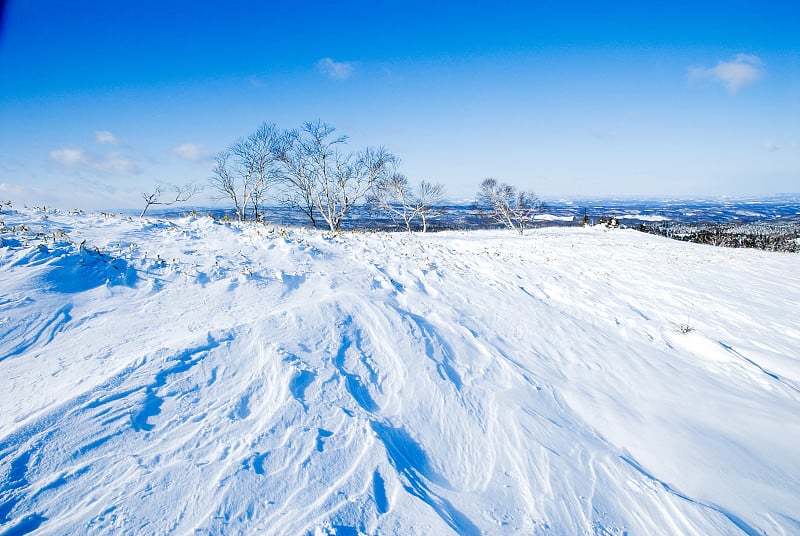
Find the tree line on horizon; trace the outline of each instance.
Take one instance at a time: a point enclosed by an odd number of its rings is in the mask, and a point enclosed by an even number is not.
[[[268,199],[300,211],[314,228],[324,225],[334,232],[339,231],[342,222],[355,205],[365,202],[374,210],[387,214],[409,232],[417,228],[425,232],[429,229],[430,218],[442,213],[445,189],[443,184],[422,180],[414,184],[399,170],[400,159],[382,147],[368,147],[354,151],[347,149],[348,137],[337,133],[333,126],[318,120],[304,123],[299,129],[281,130],[274,124],[265,122],[248,136],[238,139],[217,155],[208,185],[219,197],[232,203],[236,219],[241,222],[261,219]],[[523,232],[542,207],[538,199],[532,192],[519,191],[513,186],[488,178],[481,183],[475,206],[490,221]],[[186,201],[200,190],[198,186],[189,184],[169,189],[159,185],[154,191],[142,193],[145,204],[141,217],[153,205],[170,205]]]

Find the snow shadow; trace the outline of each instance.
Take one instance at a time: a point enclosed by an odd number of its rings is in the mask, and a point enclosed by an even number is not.
[[[766,369],[751,359],[747,357],[729,345],[721,341],[718,341],[722,348],[731,354],[745,361],[757,369],[762,373],[772,379],[780,383],[786,387],[800,394],[800,388],[799,388],[778,375]]]
[[[72,319],[70,313],[72,309],[72,305],[67,305],[58,309],[51,315],[43,319],[40,317],[36,319],[42,323],[36,322],[31,322],[28,331],[20,336],[22,340],[15,345],[8,353],[0,356],[0,363],[8,358],[21,355],[33,347],[39,345],[43,346],[51,343],[54,339]],[[2,336],[12,338],[13,334],[3,332]]]
[[[761,533],[740,518],[729,511],[715,504],[703,502],[690,497],[672,487],[667,483],[659,479],[645,469],[636,461],[632,457],[623,455],[619,458],[646,478],[659,485],[667,492],[688,502],[714,511],[720,514],[726,518],[741,531],[748,536],[759,536]]]
[[[64,255],[50,264],[50,269],[44,277],[44,284],[50,291],[68,294],[81,292],[93,289],[104,285],[133,287],[139,279],[135,269],[124,259],[112,257],[96,249],[87,249],[82,247],[79,251]]]
[[[353,347],[353,343],[345,329],[342,329],[342,333],[340,345],[334,360],[334,364],[339,373],[345,380],[345,385],[348,392],[355,401],[364,411],[372,413],[378,411],[379,407],[372,397],[367,386],[363,383],[359,375],[349,372],[345,367],[345,361],[349,350]],[[370,369],[363,356],[365,355],[361,348],[360,338],[357,337],[355,347],[361,357],[366,368]],[[352,318],[348,318],[343,327],[348,328],[352,323]]]
[[[21,536],[36,531],[47,518],[39,514],[31,514],[22,519],[16,524],[0,534],[0,536]]]
[[[11,520],[10,514],[23,497],[25,489],[30,485],[27,475],[31,461],[31,451],[26,451],[10,461],[8,473],[4,483],[0,487],[0,526],[4,525]],[[4,536],[20,536],[35,531],[47,518],[37,513],[33,513],[26,516],[0,534]]]
[[[10,520],[9,515],[20,499],[18,490],[25,488],[29,485],[26,476],[30,462],[31,452],[27,451],[22,453],[10,462],[9,471],[4,483],[0,489],[0,521],[0,525],[7,523]]]
[[[389,510],[389,505],[386,493],[385,481],[378,470],[376,469],[373,474],[373,492],[376,508],[378,515],[385,514]]]
[[[173,365],[158,372],[155,377],[153,382],[145,387],[145,398],[139,411],[131,414],[131,423],[134,431],[152,431],[155,426],[148,420],[160,414],[165,399],[158,394],[160,389],[165,386],[169,376],[188,371],[206,357],[209,351],[219,346],[223,341],[218,341],[209,332],[207,343],[194,348],[187,349],[169,360]]]
[[[457,391],[461,390],[463,386],[463,382],[460,375],[455,369],[453,365],[453,360],[454,352],[451,346],[438,333],[435,327],[425,318],[407,311],[398,309],[398,312],[414,323],[415,327],[420,331],[424,340],[426,349],[426,356],[430,359],[435,362],[438,373],[441,379],[451,382]]]
[[[401,478],[406,481],[403,485],[404,489],[427,504],[446,523],[458,534],[465,535],[478,535],[482,532],[468,517],[453,506],[448,500],[432,491],[426,481],[437,482],[442,480],[430,467],[427,455],[421,446],[402,428],[396,428],[386,424],[375,421],[370,421],[370,425],[385,448],[390,462]],[[373,483],[376,488],[378,483],[375,478]]]
[[[308,387],[312,384],[316,376],[316,373],[308,370],[300,370],[292,378],[289,385],[289,389],[293,396],[303,407],[307,412],[308,408],[306,403],[305,392]]]

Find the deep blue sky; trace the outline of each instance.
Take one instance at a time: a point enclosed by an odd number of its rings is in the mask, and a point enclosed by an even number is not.
[[[70,208],[118,208],[140,206],[139,193],[158,183],[206,182],[212,156],[238,137],[246,135],[264,121],[295,129],[305,120],[323,119],[351,137],[351,146],[383,145],[403,159],[402,169],[410,178],[444,182],[452,198],[471,197],[483,177],[493,176],[548,197],[613,196],[755,195],[800,191],[800,6],[791,2],[662,3],[658,5],[545,2],[320,2],[44,1],[9,0],[0,41],[0,199]]]

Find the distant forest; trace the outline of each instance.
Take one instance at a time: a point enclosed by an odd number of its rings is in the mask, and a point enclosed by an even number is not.
[[[746,223],[683,223],[669,222],[647,223],[640,224],[637,229],[641,231],[678,240],[718,246],[741,248],[752,248],[772,251],[795,252],[800,251],[800,221],[757,221]]]

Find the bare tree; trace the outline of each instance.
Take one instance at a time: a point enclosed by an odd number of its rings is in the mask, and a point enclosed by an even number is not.
[[[412,231],[412,222],[418,215],[422,220],[422,231],[427,232],[428,217],[433,213],[435,204],[442,200],[444,188],[441,184],[434,185],[426,181],[420,182],[416,191],[413,190],[407,178],[399,173],[394,173],[375,183],[368,200],[378,209],[389,213],[393,219],[402,219],[408,233]]]
[[[229,197],[233,202],[237,217],[240,221],[244,219],[244,209],[240,198],[238,185],[230,166],[228,162],[231,156],[230,152],[226,150],[218,154],[215,158],[215,163],[210,180],[211,186],[220,194],[222,198]]]
[[[408,233],[412,231],[411,223],[418,213],[415,204],[411,187],[407,178],[399,173],[393,173],[383,180],[376,182],[368,197],[368,202],[378,210],[388,212],[393,219],[402,219]]]
[[[142,192],[142,197],[145,202],[145,205],[139,217],[143,217],[151,205],[171,205],[184,202],[203,190],[201,186],[190,183],[180,186],[170,186],[167,188],[163,185],[157,185],[153,191],[147,192]],[[166,201],[163,197],[167,191],[172,192]]]
[[[316,215],[321,216],[332,231],[339,231],[342,220],[353,206],[362,200],[377,181],[387,174],[396,158],[382,148],[368,148],[356,153],[344,153],[343,148],[347,141],[347,136],[334,136],[335,128],[327,124],[318,121],[305,123],[299,132],[291,132],[285,135],[281,149],[277,156],[284,165],[284,182],[294,205],[300,208],[316,227]]]
[[[491,219],[523,234],[526,227],[533,221],[535,216],[541,212],[541,204],[537,196],[531,192],[523,191],[518,191],[515,187],[505,183],[499,184],[495,178],[488,178],[482,181],[477,200],[479,206]]]
[[[317,218],[316,207],[313,194],[316,188],[316,170],[325,167],[317,165],[316,160],[312,156],[322,152],[324,157],[324,138],[328,133],[318,131],[310,132],[309,123],[304,125],[303,136],[296,130],[285,131],[282,135],[277,152],[277,158],[283,165],[282,181],[285,191],[285,202],[291,206],[297,208],[308,217],[313,227],[317,229]],[[327,142],[328,147],[345,142],[347,137],[341,137]]]
[[[260,218],[260,209],[269,189],[277,179],[279,171],[276,156],[280,141],[280,134],[273,124],[264,123],[252,134],[235,142],[216,157],[216,165],[212,170],[211,185],[223,198],[227,197],[233,202],[238,221],[245,221],[251,212],[254,220]]]
[[[416,198],[416,209],[422,220],[422,231],[427,233],[428,227],[428,218],[433,215],[442,213],[443,209],[439,205],[442,201],[444,197],[444,184],[435,184],[425,181],[421,181],[418,186]]]

